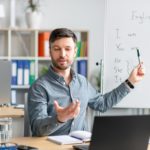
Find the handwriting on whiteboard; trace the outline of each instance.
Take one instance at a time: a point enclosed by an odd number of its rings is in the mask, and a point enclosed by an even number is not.
[[[131,71],[131,70],[134,66],[131,65],[128,59],[122,59],[120,56],[120,52],[127,51],[135,51],[135,49],[139,46],[137,45],[131,44],[129,48],[130,49],[126,49],[126,47],[124,47],[124,41],[123,39],[125,38],[132,42],[132,41],[136,40],[136,39],[138,35],[139,34],[134,31],[126,32],[122,32],[125,34],[120,34],[121,30],[121,28],[117,27],[118,28],[114,29],[115,41],[115,47],[116,55],[118,51],[118,54],[114,59],[113,63],[114,65],[113,69],[114,73],[114,79],[115,83],[119,83],[123,82],[124,79],[122,79],[123,74],[125,73],[129,75]],[[137,24],[142,24],[147,21],[150,21],[150,15],[146,15],[146,13],[134,10],[132,11],[131,12],[131,21],[136,21]],[[133,43],[135,43],[134,41]]]

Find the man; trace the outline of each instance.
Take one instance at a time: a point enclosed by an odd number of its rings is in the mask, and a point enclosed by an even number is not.
[[[127,81],[118,86],[117,88],[106,94],[102,95],[96,91],[86,79],[86,78],[78,74],[71,69],[71,66],[76,56],[77,50],[76,44],[77,40],[75,35],[70,29],[63,28],[53,30],[49,39],[50,49],[50,53],[52,64],[49,68],[48,72],[37,80],[31,87],[29,91],[28,98],[28,103],[29,115],[33,136],[57,135],[66,134],[72,131],[77,130],[87,130],[87,125],[85,119],[86,111],[88,106],[93,109],[99,111],[104,112],[120,101],[124,97],[129,93],[134,86],[134,84],[141,80],[144,76],[144,72],[143,65],[139,64],[131,73]]]

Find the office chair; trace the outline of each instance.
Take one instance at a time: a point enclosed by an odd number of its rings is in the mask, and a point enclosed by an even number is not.
[[[27,94],[25,94],[25,99],[24,112],[24,135],[25,137],[32,136],[30,124],[28,113],[28,103]]]

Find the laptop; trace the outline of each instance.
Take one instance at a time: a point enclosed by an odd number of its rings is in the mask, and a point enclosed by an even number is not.
[[[147,150],[148,145],[149,141],[150,131],[150,115],[140,115],[138,116],[107,116],[95,117],[94,122],[93,128],[91,141],[89,145],[73,145],[73,148],[77,150]]]
[[[10,103],[11,97],[11,63],[10,61],[0,60],[0,105],[6,104]]]

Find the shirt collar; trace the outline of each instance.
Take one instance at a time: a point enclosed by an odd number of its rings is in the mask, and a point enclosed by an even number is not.
[[[62,83],[63,84],[65,80],[64,79],[64,78],[54,71],[51,65],[50,65],[49,69],[48,74],[56,80]],[[75,79],[77,75],[77,73],[72,69],[71,68],[72,80],[76,80]]]

